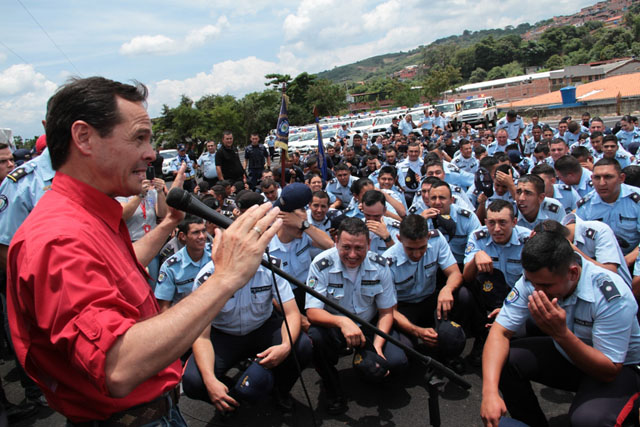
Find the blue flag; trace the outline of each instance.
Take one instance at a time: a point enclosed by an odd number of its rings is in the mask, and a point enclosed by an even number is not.
[[[319,123],[318,111],[316,107],[314,107],[314,113],[316,125],[318,140],[318,167],[322,173],[322,179],[326,182],[328,174],[327,167],[326,159],[325,155],[321,130]]]
[[[286,157],[288,147],[289,125],[287,109],[288,100],[287,96],[283,92],[280,111],[276,128],[276,138],[275,147],[283,149]]]

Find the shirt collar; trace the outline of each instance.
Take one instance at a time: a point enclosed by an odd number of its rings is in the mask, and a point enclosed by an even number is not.
[[[89,185],[63,173],[58,171],[52,184],[52,190],[57,192],[70,199],[82,207],[94,216],[103,220],[115,233],[119,233],[119,226],[122,219],[122,205],[114,199],[108,196],[104,193]]]
[[[184,253],[183,254],[181,262],[181,267],[184,269],[190,265],[199,266],[199,262],[192,260],[187,250],[187,249],[186,245],[180,250]],[[200,260],[201,261],[203,260],[201,259],[206,257],[206,247],[202,257]]]
[[[41,167],[41,171],[42,177],[45,181],[49,181],[53,179],[56,173],[51,164],[51,160],[50,155],[48,148],[44,148],[46,149],[40,154],[39,159],[39,167]]]

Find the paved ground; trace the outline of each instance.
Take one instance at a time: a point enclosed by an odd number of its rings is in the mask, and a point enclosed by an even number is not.
[[[323,409],[324,397],[319,388],[319,378],[313,369],[306,369],[303,375],[310,397],[317,425],[325,427],[413,426],[429,426],[428,395],[425,378],[426,368],[416,365],[406,377],[378,386],[373,386],[360,382],[351,368],[349,357],[342,357],[339,366],[349,400],[349,411],[344,415],[333,419]],[[263,427],[280,426],[313,426],[312,413],[308,408],[300,382],[297,382],[292,392],[297,407],[293,414],[282,415],[268,400],[255,406],[242,406],[235,416],[225,420],[216,415],[212,405],[182,397],[180,406],[190,426],[196,427],[213,426],[259,426]],[[469,368],[464,378],[474,386],[469,392],[451,384],[445,385],[440,401],[442,426],[482,426],[479,416],[481,393],[480,370]],[[553,427],[568,426],[566,414],[572,394],[543,387],[537,387],[541,403]],[[4,387],[11,402],[18,403],[24,397],[12,362],[5,362],[0,368]],[[65,427],[65,420],[61,415],[47,408],[43,408],[33,417],[14,425],[18,427],[35,426]],[[469,339],[465,355],[470,349],[473,340]]]

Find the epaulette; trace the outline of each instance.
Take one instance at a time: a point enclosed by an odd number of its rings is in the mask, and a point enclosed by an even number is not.
[[[562,186],[562,190],[566,191],[570,191],[571,190],[571,186],[566,184],[565,184]]]
[[[399,229],[401,224],[400,221],[396,221],[398,220],[394,221],[390,224],[390,225],[395,228],[398,228]]]
[[[461,209],[459,213],[463,216],[467,218],[470,218],[471,212],[467,210],[463,209]]]
[[[11,179],[12,181],[16,182],[21,179],[28,174],[27,170],[25,168],[21,167],[16,169],[7,175],[7,178]]]
[[[638,203],[640,200],[640,194],[636,193],[637,192],[632,192],[630,198],[636,203]]]
[[[485,230],[479,230],[474,233],[475,238],[477,239],[481,239],[485,238],[489,235],[487,231]]]
[[[439,235],[439,234],[438,230],[432,229],[433,230],[429,230],[428,235],[430,238],[434,237],[438,237]]]
[[[270,256],[269,259],[270,263],[275,266],[279,268],[280,268],[281,264],[281,260],[279,258],[272,256]]]
[[[608,303],[614,299],[621,296],[621,295],[614,283],[608,279],[605,275],[597,277],[598,285],[599,289],[603,294]]]
[[[473,194],[477,195],[481,194],[481,191],[477,189],[474,189]]]
[[[409,209],[409,213],[413,214],[417,212],[417,207],[415,206],[411,206]]]
[[[526,243],[526,242],[530,237],[530,235],[528,234],[523,234],[519,236],[519,240],[522,244]]]
[[[553,213],[557,213],[559,209],[559,206],[555,204],[546,202],[544,205],[544,208]]]
[[[460,170],[457,166],[450,164],[449,163],[449,168],[450,172],[459,172]]]
[[[197,281],[198,285],[202,285],[210,276],[211,278],[212,273],[207,272],[201,276],[200,277]]]
[[[458,186],[454,186],[453,189],[454,192],[458,193],[462,193],[462,188]]]
[[[585,204],[590,198],[588,195],[584,197],[577,201],[576,206],[577,204],[577,208],[579,208]]]
[[[383,266],[387,266],[388,264],[387,259],[375,253],[371,253],[370,257],[369,258],[371,261],[379,264]]]
[[[456,163],[460,163],[461,159],[459,158],[457,158],[453,161]]]
[[[166,258],[172,256],[174,253],[175,255],[175,248],[172,246],[168,246],[159,254],[163,257]]]
[[[387,260],[387,264],[390,266],[396,261],[396,257],[387,257],[386,260]]]
[[[332,265],[333,265],[333,261],[329,258],[324,258],[319,261],[315,263],[316,267],[321,271]]]
[[[336,180],[338,179],[334,178],[330,180],[329,183],[330,184],[334,184],[338,181]]]
[[[585,236],[590,239],[595,240],[596,230],[591,228],[588,228],[585,232]]]
[[[166,265],[169,266],[170,266],[178,262],[179,261],[178,257],[174,255],[175,256],[173,256],[165,261]]]
[[[587,182],[588,186],[593,187],[593,182],[591,179]]]

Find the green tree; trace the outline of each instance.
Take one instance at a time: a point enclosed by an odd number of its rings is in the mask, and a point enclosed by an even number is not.
[[[291,76],[288,74],[283,74],[271,73],[264,76],[270,81],[265,83],[265,86],[271,86],[272,89],[281,89],[283,83],[285,83],[287,86],[291,80]]]
[[[487,80],[492,80],[499,79],[507,77],[507,76],[504,69],[500,66],[496,66],[491,69],[487,74]]]
[[[564,66],[564,62],[561,56],[557,54],[553,54],[545,63],[545,68],[552,70],[561,68]]]
[[[312,110],[314,106],[316,106],[320,115],[335,115],[347,107],[346,98],[346,91],[342,86],[331,83],[328,79],[319,79],[309,88],[307,96],[307,101]]]
[[[452,88],[461,81],[461,74],[459,69],[449,65],[443,70],[433,70],[424,81],[423,86],[423,95],[430,101],[439,98],[442,93]]]
[[[453,57],[452,64],[455,67],[459,68],[461,73],[462,77],[466,79],[470,77],[472,72],[476,69],[475,60],[475,46],[469,46],[471,47],[457,49]]]
[[[482,68],[476,68],[472,73],[469,79],[469,82],[472,83],[482,82],[486,80],[487,80],[487,71]]]

